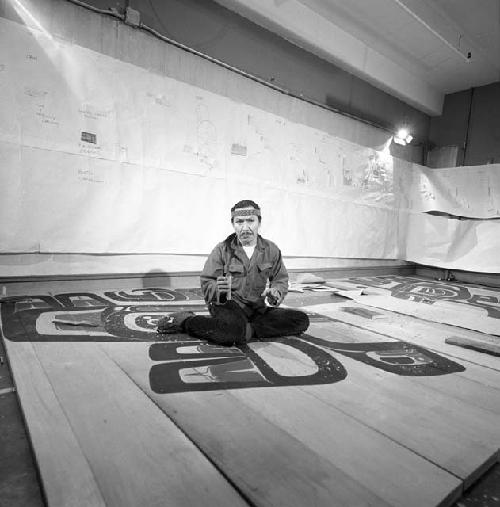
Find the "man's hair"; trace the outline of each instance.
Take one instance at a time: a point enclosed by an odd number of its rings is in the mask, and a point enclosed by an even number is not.
[[[238,209],[246,208],[250,208],[250,207],[260,211],[260,208],[258,204],[251,200],[242,200],[237,203],[231,208],[231,212],[232,214]],[[261,221],[261,216],[258,216],[259,224]],[[232,216],[231,218],[231,222],[233,222],[234,218]]]

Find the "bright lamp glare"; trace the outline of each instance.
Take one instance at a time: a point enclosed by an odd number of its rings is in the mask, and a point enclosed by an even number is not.
[[[26,25],[33,25],[39,30],[47,37],[50,39],[53,37],[50,34],[41,24],[35,17],[23,4],[20,0],[12,0],[12,4],[18,15],[22,18]]]
[[[412,141],[413,137],[408,131],[408,129],[404,128],[400,128],[394,138],[394,142],[396,143],[404,146]]]
[[[397,137],[401,139],[406,139],[406,138],[409,134],[408,130],[404,128],[401,129],[400,128],[397,134]]]

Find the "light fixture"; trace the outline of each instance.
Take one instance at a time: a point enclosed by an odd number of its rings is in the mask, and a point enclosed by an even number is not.
[[[404,128],[402,128],[398,130],[397,134],[395,134],[394,138],[394,142],[403,146],[404,146],[408,144],[413,140],[413,136],[408,132],[408,129]]]

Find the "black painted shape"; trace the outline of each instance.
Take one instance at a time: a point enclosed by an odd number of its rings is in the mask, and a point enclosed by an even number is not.
[[[103,294],[116,302],[132,303],[142,301],[148,301],[152,302],[159,301],[166,301],[199,300],[203,300],[203,296],[200,289],[177,289],[155,288],[146,288],[142,289],[134,289],[130,291],[108,291]]]
[[[301,338],[376,368],[402,376],[436,376],[465,371],[465,367],[438,354],[407,342],[346,343],[338,342],[332,342],[308,335],[302,335]]]
[[[107,333],[123,339],[136,339],[148,341],[156,341],[166,339],[165,335],[161,335],[156,334],[157,324],[159,319],[166,316],[170,313],[180,311],[204,311],[207,307],[200,305],[178,305],[169,307],[165,305],[149,305],[145,306],[139,305],[137,306],[113,307],[106,310],[103,316],[104,327]],[[126,322],[127,317],[129,320],[134,317],[134,324],[141,329],[131,329]]]
[[[63,305],[56,300],[53,296],[47,295],[36,295],[32,296],[16,296],[5,298],[1,300],[2,316],[6,312],[10,314],[18,313],[35,309],[39,309],[45,311],[62,309]],[[32,307],[30,308],[22,308],[24,307]]]
[[[500,318],[499,298],[494,296],[478,295],[471,294],[470,289],[462,285],[430,281],[422,281],[410,282],[406,281],[390,289],[391,295],[397,298],[432,304],[440,300],[468,304],[481,308],[487,311],[488,317],[496,318]]]
[[[112,303],[104,298],[100,296],[93,293],[80,292],[74,293],[66,293],[58,294],[54,296],[61,304],[64,308],[69,309],[79,309],[83,308],[87,309],[92,308],[106,307],[112,305]],[[90,303],[90,304],[82,306],[77,304],[77,298],[82,298],[82,297]],[[75,301],[72,299],[75,298]]]
[[[350,282],[365,286],[380,287],[384,288],[385,285],[397,283],[394,287],[387,287],[393,297],[429,304],[433,304],[439,300],[468,304],[481,308],[487,311],[488,317],[500,319],[500,297],[493,295],[487,295],[471,294],[470,288],[484,288],[478,285],[454,283],[430,280],[424,280],[417,278],[407,278],[393,275],[386,277],[357,277],[348,279]],[[488,287],[488,290],[494,292],[500,292],[500,288]]]
[[[395,286],[390,289],[391,295],[397,298],[432,304],[439,300],[456,301],[468,301],[471,295],[468,289],[462,286],[430,281],[414,281],[416,282],[406,281]]]
[[[256,387],[271,387],[300,385],[331,384],[345,379],[347,373],[341,363],[323,350],[313,345],[292,337],[288,337],[275,340],[295,348],[306,354],[318,366],[318,371],[312,375],[304,376],[281,376],[256,352],[247,346],[226,348],[198,343],[198,354],[178,352],[178,348],[193,344],[189,342],[181,344],[155,344],[150,347],[150,357],[154,359],[158,358],[163,361],[169,361],[162,364],[153,366],[150,371],[150,381],[151,389],[157,393],[169,393],[236,389]],[[205,382],[199,382],[189,383],[182,380],[181,371],[190,368],[203,368],[210,379]]]
[[[488,316],[493,318],[500,319],[500,297],[481,295],[472,295],[468,302],[471,305],[480,307],[487,310]],[[490,303],[497,306],[492,306],[487,303]]]
[[[392,284],[396,282],[403,283],[414,283],[423,280],[419,279],[397,275],[382,275],[384,276],[362,277],[354,277],[347,279],[349,283],[358,284],[360,288],[367,287],[382,287],[386,285]]]
[[[72,332],[65,334],[39,334],[36,329],[37,318],[44,312],[37,311],[24,312],[19,317],[24,333],[23,335],[19,335],[14,337],[10,336],[6,336],[10,341],[25,342],[97,342],[104,341],[108,342],[119,341],[130,341],[130,340],[107,335],[102,328],[102,335],[90,336],[87,334],[77,334]],[[86,327],[78,328],[74,327],[75,331],[79,329],[83,331],[88,330],[94,332],[100,331],[94,327]],[[83,316],[87,314],[88,310],[79,310]]]
[[[206,311],[206,307],[202,305],[178,305],[170,306],[152,301],[150,305],[124,306],[114,306],[109,302],[92,293],[67,293],[54,296],[46,296],[14,297],[4,299],[1,304],[2,325],[5,338],[11,341],[26,342],[69,342],[134,341],[139,340],[155,342],[164,340],[165,335],[156,334],[157,321],[172,312],[189,310],[194,311]],[[73,320],[77,314],[81,314],[81,320],[85,321],[87,316],[91,315],[94,322],[101,320],[92,326],[68,326],[66,335],[63,331],[52,334],[38,334],[36,327],[36,322],[40,315],[47,312],[58,312],[57,319],[64,320],[66,310]],[[75,301],[71,298],[83,296],[89,300],[90,306],[75,306]],[[126,318],[133,319],[135,326],[140,329],[130,329],[125,322]],[[40,305],[34,309],[29,306]],[[95,317],[100,313],[100,320]],[[86,331],[91,331],[92,335],[87,334]],[[80,329],[82,334],[77,334]]]
[[[16,342],[27,341],[30,339],[23,324],[20,314],[12,314],[5,310],[2,306],[2,333],[5,339]]]
[[[3,336],[8,340],[21,342],[28,341],[32,341],[33,333],[33,327],[32,322],[36,322],[36,318],[42,313],[49,311],[62,310],[63,306],[58,301],[52,297],[47,295],[38,295],[34,296],[16,296],[3,299],[1,303],[2,328]],[[36,305],[41,304],[36,308],[22,308],[31,306],[32,304]],[[35,335],[38,335],[35,330]]]
[[[244,348],[247,352],[248,357],[264,372],[267,378],[274,381],[279,385],[300,385],[329,384],[344,380],[347,376],[347,372],[342,364],[335,358],[314,344],[303,340],[303,336],[308,336],[303,334],[298,337],[293,337],[289,336],[282,338],[272,340],[295,348],[309,357],[318,367],[318,371],[312,375],[307,376],[287,377],[283,377],[275,372],[264,360],[261,356],[251,349],[247,347]],[[281,383],[284,379],[289,379],[289,382]]]
[[[238,359],[231,357],[222,358],[221,357],[204,360],[176,361],[151,367],[149,378],[152,391],[159,394],[167,394],[185,392],[204,391],[223,390],[241,388],[259,387],[270,384],[263,378],[255,380],[250,380],[248,372],[249,364],[246,358]],[[190,368],[205,368],[211,378],[216,379],[212,382],[184,382],[181,376],[181,371]],[[240,376],[241,380],[235,380],[232,378]],[[230,378],[233,380],[224,380],[224,378]]]
[[[228,347],[215,345],[202,341],[197,338],[192,338],[185,334],[181,335],[166,335],[166,339],[174,336],[168,343],[156,343],[151,345],[149,349],[149,356],[151,360],[156,361],[189,360],[193,360],[193,352],[182,352],[182,348],[187,347],[195,347],[197,351],[195,355],[197,359],[228,357],[240,356],[238,357],[245,357],[245,355],[239,347]]]

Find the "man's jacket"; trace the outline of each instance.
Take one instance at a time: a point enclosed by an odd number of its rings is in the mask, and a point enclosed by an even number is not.
[[[200,279],[205,301],[210,304],[216,301],[216,277],[231,275],[232,279],[231,288],[232,298],[243,308],[247,307],[253,309],[265,306],[264,297],[260,296],[264,290],[269,279],[269,286],[278,289],[284,298],[288,290],[288,273],[283,263],[280,249],[272,242],[258,236],[255,250],[250,261],[247,257],[234,232],[215,247],[206,260]]]

